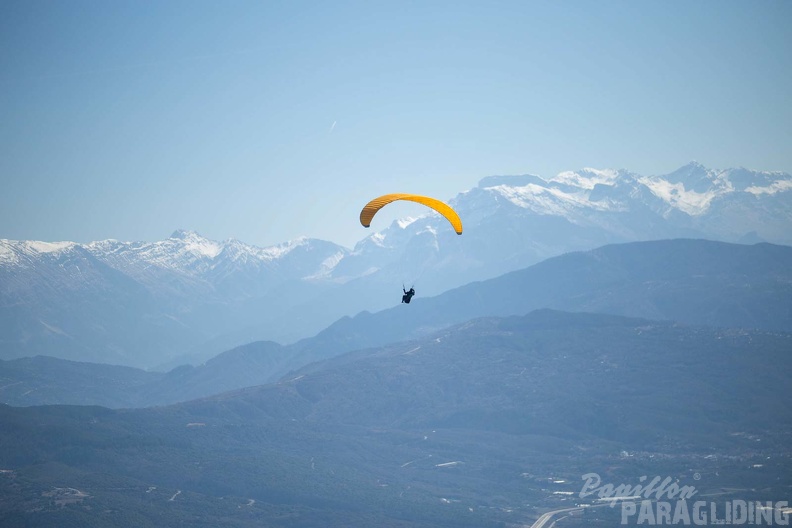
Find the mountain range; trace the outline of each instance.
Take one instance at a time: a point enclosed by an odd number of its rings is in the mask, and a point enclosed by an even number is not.
[[[610,245],[590,251],[569,253],[493,279],[472,283],[429,298],[417,298],[409,305],[400,305],[375,313],[366,312],[342,318],[312,337],[285,346],[271,341],[257,341],[228,350],[198,366],[185,365],[163,373],[102,364],[81,363],[43,356],[0,361],[0,402],[15,405],[70,404],[133,407],[169,404],[278,380],[307,364],[357,350],[418,338],[479,317],[523,315],[544,308],[580,312],[595,312],[718,327],[792,332],[792,248],[765,243],[747,245],[684,239]]]
[[[450,201],[462,218],[466,233],[458,237],[435,215],[399,220],[349,249],[326,241],[304,238],[263,249],[234,240],[215,242],[189,231],[178,231],[165,241],[149,243],[107,240],[88,244],[0,240],[0,358],[9,359],[43,354],[66,359],[165,369],[185,362],[199,363],[236,345],[262,339],[288,344],[315,334],[342,316],[383,309],[399,301],[401,283],[415,284],[419,296],[431,296],[471,282],[491,278],[567,252],[590,249],[611,243],[685,237],[748,243],[792,244],[792,175],[743,169],[712,170],[693,162],[667,175],[646,177],[623,170],[586,169],[545,179],[533,175],[488,177]]]
[[[505,527],[550,522],[558,528],[619,525],[619,509],[580,493],[587,475],[596,474],[605,485],[633,484],[656,476],[693,489],[702,501],[787,501],[791,487],[792,389],[792,261],[789,175],[738,170],[714,171],[693,163],[662,178],[588,169],[545,180],[534,176],[491,177],[451,201],[465,222],[465,235],[457,237],[435,216],[399,220],[350,249],[306,238],[262,249],[236,241],[214,242],[186,230],[155,243],[1,241],[0,255],[0,522],[3,526],[392,527]],[[415,282],[418,294],[409,305],[398,304],[400,281]],[[189,358],[196,364],[151,371],[131,367],[174,364]]]
[[[588,504],[584,526],[615,525],[608,508],[598,509],[596,497],[581,498],[582,476],[596,472],[606,484],[636,483],[642,474],[694,487],[702,500],[788,500],[792,471],[789,454],[792,417],[791,334],[777,331],[720,329],[607,315],[540,310],[525,316],[475,319],[414,340],[347,354],[305,367],[280,381],[176,405],[133,410],[113,410],[92,406],[0,407],[0,521],[9,526],[352,526],[449,527],[528,526],[544,512]],[[558,526],[579,526],[572,517]]]

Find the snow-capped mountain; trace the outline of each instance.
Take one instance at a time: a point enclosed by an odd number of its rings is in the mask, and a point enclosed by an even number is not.
[[[230,266],[239,269],[250,266],[257,268],[268,265],[274,269],[283,263],[284,259],[301,252],[323,250],[329,253],[327,258],[336,260],[344,255],[346,249],[325,242],[304,237],[282,244],[265,248],[261,248],[245,244],[235,239],[219,242],[209,240],[192,231],[177,230],[167,240],[151,243],[140,242],[134,243],[124,243],[112,240],[91,243],[86,246],[93,254],[120,269],[128,270],[133,273],[138,273],[141,262],[162,269],[168,269],[194,277],[207,277],[221,269],[226,269]],[[294,274],[294,270],[284,269],[287,273]]]
[[[668,175],[646,177],[622,170],[604,170],[586,169],[575,172],[564,172],[546,181],[536,177],[508,178],[485,178],[478,187],[495,199],[504,199],[512,205],[540,216],[560,216],[579,226],[602,227],[625,235],[652,236],[663,235],[662,230],[690,230],[708,237],[736,240],[754,231],[763,239],[782,243],[792,242],[792,235],[788,228],[792,219],[792,178],[786,173],[759,172],[742,169],[712,170],[693,162]],[[646,232],[648,227],[659,229],[658,233]],[[665,220],[666,226],[655,224],[660,219]],[[646,226],[646,221],[653,221],[651,226]]]
[[[388,228],[362,241],[335,270],[353,273],[375,270],[390,276],[389,280],[421,280],[424,293],[435,293],[466,282],[495,276],[568,251],[589,249],[603,244],[642,240],[688,237],[735,242],[769,242],[792,245],[792,175],[778,172],[760,172],[743,169],[712,170],[693,162],[668,175],[643,176],[624,170],[586,169],[561,173],[547,180],[535,175],[486,177],[476,186],[450,201],[463,220],[465,231],[462,237],[456,236],[441,217],[433,214],[407,222],[396,222]]]
[[[167,240],[150,243],[141,242],[127,243],[110,240],[90,243],[85,247],[99,260],[141,282],[155,284],[154,293],[158,295],[179,295],[188,284],[200,288],[213,299],[244,298],[265,294],[272,287],[284,281],[318,279],[327,276],[333,268],[350,250],[329,242],[303,237],[278,245],[264,248],[248,245],[234,239],[218,242],[207,239],[192,231],[177,230]],[[162,281],[168,282],[172,287],[163,292]]]
[[[150,243],[108,240],[87,244],[0,240],[0,311],[3,334],[0,357],[7,358],[39,353],[72,359],[117,363],[138,366],[153,366],[219,335],[259,323],[281,309],[307,300],[324,289],[318,284],[350,250],[329,242],[305,238],[266,248],[247,245],[235,240],[215,242],[189,231],[177,231],[167,240]],[[270,297],[278,297],[278,304],[273,303]]]
[[[667,175],[644,176],[624,170],[587,169],[565,172],[548,179],[533,175],[487,177],[449,201],[463,220],[464,234],[458,237],[443,218],[431,212],[417,218],[405,218],[359,242],[352,251],[327,241],[303,238],[263,249],[234,240],[215,242],[189,231],[177,231],[167,240],[155,242],[123,242],[109,240],[87,244],[0,240],[0,358],[45,354],[59,357],[151,367],[189,352],[201,352],[205,358],[239,344],[262,338],[287,343],[314,334],[339,317],[399,304],[402,283],[415,286],[420,298],[474,281],[493,277],[566,252],[589,249],[610,243],[684,237],[748,243],[764,241],[792,245],[792,175],[739,169],[713,170],[693,162]]]

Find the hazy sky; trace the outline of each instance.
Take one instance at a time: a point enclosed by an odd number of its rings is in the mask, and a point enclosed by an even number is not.
[[[488,175],[533,173],[544,177],[585,167],[624,168],[646,175],[667,173],[694,159],[711,168],[744,167],[792,172],[792,1],[451,1],[211,1],[1,0],[0,5],[0,238],[86,241],[107,239],[159,241],[178,228],[191,229],[216,240],[233,237],[263,247],[303,235],[348,245],[371,233],[358,225],[358,211],[371,197],[389,192],[414,192],[448,200]]]

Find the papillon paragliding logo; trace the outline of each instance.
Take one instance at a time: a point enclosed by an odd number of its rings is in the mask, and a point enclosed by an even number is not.
[[[603,484],[599,475],[595,473],[587,473],[581,477],[585,482],[579,494],[580,498],[596,497],[597,502],[608,504],[612,506],[621,505],[621,525],[643,525],[654,526],[677,525],[690,526],[733,525],[760,526],[788,526],[791,509],[787,501],[770,502],[766,501],[730,500],[721,503],[694,499],[699,491],[692,485],[679,485],[678,481],[670,477],[662,478],[658,476],[650,480],[647,476],[639,477],[639,484]]]

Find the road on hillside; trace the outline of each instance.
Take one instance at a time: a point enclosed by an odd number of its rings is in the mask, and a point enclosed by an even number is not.
[[[551,519],[561,513],[579,513],[588,508],[595,508],[607,506],[611,506],[611,503],[594,504],[561,509],[547,512],[538,518],[529,528],[550,528],[552,525]]]
[[[571,512],[580,511],[582,512],[584,508],[580,507],[574,507],[572,508],[568,508],[551,511],[544,514],[537,519],[530,528],[545,528],[545,525],[551,521],[552,517],[558,514],[566,512]]]

